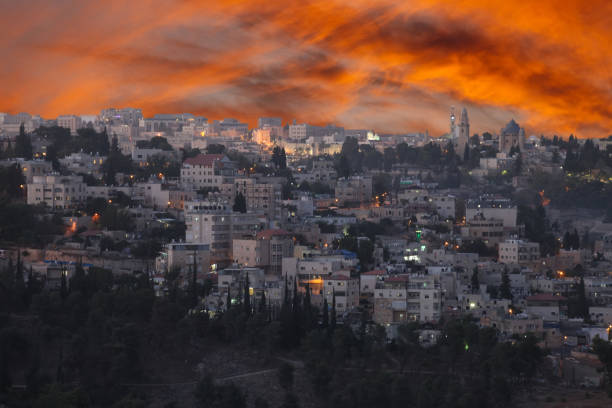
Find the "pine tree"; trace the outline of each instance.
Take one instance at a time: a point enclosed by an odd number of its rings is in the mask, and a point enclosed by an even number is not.
[[[196,253],[194,250],[193,255],[192,276],[191,288],[192,294],[192,307],[196,307],[198,303],[197,281],[197,260]]]
[[[226,311],[229,311],[231,307],[231,293],[230,286],[228,283],[227,289],[226,306]]]
[[[323,306],[323,310],[322,327],[327,328],[329,325],[329,310],[328,304],[326,296],[324,299]]]
[[[247,271],[245,282],[244,291],[244,311],[247,316],[251,316],[251,312],[250,291],[250,286],[249,275]]]
[[[233,208],[232,208],[234,212],[246,213],[247,211],[247,205],[246,200],[244,196],[241,192],[238,192],[235,197]]]
[[[25,285],[25,277],[23,271],[23,262],[21,259],[21,249],[18,249],[18,256],[15,275],[15,295],[17,303],[17,307],[21,309],[26,306],[26,301],[27,293]]]
[[[304,298],[303,305],[304,317],[305,315],[306,330],[309,330],[312,326],[312,313],[311,296],[309,284],[307,284],[306,288],[306,292]]]
[[[478,269],[476,266],[473,270],[473,273],[471,279],[471,284],[472,292],[475,292],[479,290],[479,280]]]
[[[589,311],[588,300],[586,296],[585,284],[582,276],[577,289],[578,300],[577,309],[577,315],[587,320],[589,317]]]
[[[332,295],[332,301],[331,318],[331,322],[330,327],[332,331],[336,328],[336,322],[337,324],[336,317],[336,299],[335,290],[334,288]]]
[[[61,280],[60,295],[63,301],[67,298],[68,294],[68,289],[67,285],[66,274],[64,270],[62,270],[61,273]]]
[[[505,269],[502,275],[502,280],[501,284],[499,288],[499,294],[502,299],[507,299],[512,300],[512,296],[511,289],[510,280],[508,272]]]
[[[259,314],[260,313],[265,313],[267,308],[266,301],[265,290],[263,290],[261,296],[260,301],[258,307]]]
[[[15,155],[18,157],[22,157],[28,160],[32,159],[33,148],[32,147],[30,136],[25,133],[24,126],[22,122],[19,129],[19,134],[16,138],[15,151]]]

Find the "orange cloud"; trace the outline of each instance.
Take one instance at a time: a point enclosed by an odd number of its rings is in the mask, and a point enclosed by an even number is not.
[[[430,130],[434,134],[446,131],[449,106],[468,106],[474,131],[496,131],[513,116],[527,127],[528,133],[574,133],[581,137],[602,137],[612,133],[611,51],[612,45],[611,2],[603,0],[586,2],[545,0],[526,2],[459,0],[450,4],[441,0],[420,0],[408,2],[351,0],[269,1],[119,1],[0,2],[0,22],[6,34],[0,41],[4,62],[0,67],[0,82],[4,97],[0,101],[0,111],[28,111],[51,117],[65,113],[92,113],[109,106],[139,106],[149,115],[160,112],[188,111],[214,118],[236,116],[254,124],[258,115],[276,115],[316,123],[334,122],[351,127],[375,128],[382,132]]]

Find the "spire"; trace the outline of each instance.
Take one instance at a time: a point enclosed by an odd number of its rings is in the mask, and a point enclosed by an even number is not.
[[[469,124],[468,114],[467,113],[467,109],[464,107],[461,114],[461,124]]]

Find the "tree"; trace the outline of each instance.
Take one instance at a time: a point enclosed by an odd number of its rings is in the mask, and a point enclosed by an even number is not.
[[[464,163],[468,163],[470,160],[470,149],[469,144],[466,144],[465,147],[463,157],[463,161]]]
[[[510,280],[509,275],[507,270],[502,271],[502,279],[501,284],[499,288],[499,296],[503,299],[507,299],[512,300],[512,296]]]
[[[273,150],[272,159],[272,161],[276,168],[281,170],[286,169],[286,154],[284,148],[278,147],[280,146],[275,146]]]
[[[329,324],[329,308],[328,304],[327,299],[328,298],[324,297],[323,306],[323,312],[322,323],[322,327],[327,328]]]
[[[258,308],[259,313],[262,314],[266,313],[267,309],[265,291],[262,291],[261,296],[259,303]]]
[[[31,140],[29,135],[25,133],[24,124],[22,123],[19,129],[19,133],[16,139],[15,147],[14,151],[16,157],[20,157],[24,158],[28,160],[32,159],[32,155],[33,151]]]
[[[0,197],[5,196],[11,199],[17,199],[23,196],[25,191],[25,179],[23,175],[21,167],[17,163],[7,166],[0,166]]]
[[[343,178],[347,179],[350,177],[351,173],[351,167],[348,160],[347,156],[341,155],[339,161],[337,168],[338,175]]]
[[[589,309],[588,300],[586,295],[586,291],[585,286],[584,279],[581,275],[580,281],[576,290],[577,292],[577,316],[587,320],[589,319]]]
[[[241,192],[238,192],[235,197],[233,208],[234,213],[235,212],[246,213],[247,211],[247,205],[246,200],[244,196]]]
[[[192,257],[193,255],[192,274],[191,286],[192,296],[192,307],[196,307],[198,304],[197,278],[197,253],[198,252],[194,251]]]
[[[598,357],[601,362],[604,366],[605,373],[608,386],[608,395],[612,397],[612,344],[606,339],[602,339],[596,336],[593,342],[593,349],[595,353]]]
[[[331,320],[330,327],[332,331],[336,328],[337,321],[336,320],[336,300],[335,289],[333,289],[332,298]]]
[[[471,284],[472,292],[475,292],[479,290],[479,274],[478,267],[474,267],[471,279]]]
[[[207,153],[210,154],[221,154],[225,153],[225,146],[221,144],[213,144],[215,143],[208,145],[206,148]]]
[[[244,301],[243,305],[244,307],[244,311],[247,316],[251,316],[251,311],[250,290],[250,286],[249,275],[247,271],[244,288],[244,293],[243,297]]]
[[[64,300],[67,298],[68,294],[68,290],[66,277],[66,273],[62,270],[61,275],[61,280],[60,295],[63,301]]]

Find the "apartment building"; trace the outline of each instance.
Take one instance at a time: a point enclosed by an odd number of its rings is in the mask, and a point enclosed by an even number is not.
[[[220,200],[206,200],[202,201],[188,201],[184,203],[186,230],[186,242],[193,243],[201,243],[210,245],[211,255],[211,262],[215,264],[228,265],[233,259],[233,239],[240,238],[245,235],[253,235],[265,225],[265,220],[261,214],[251,213],[233,213],[229,202]]]
[[[431,322],[439,320],[441,311],[442,295],[439,282],[435,281],[434,276],[420,275],[394,275],[385,277],[385,279],[377,282],[374,292],[374,307],[373,320],[379,324],[393,324],[411,321]]]
[[[82,121],[80,117],[75,115],[62,115],[57,117],[57,126],[69,129],[72,135],[76,135],[78,129],[82,128]]]
[[[469,220],[476,218],[477,216],[481,216],[485,219],[502,219],[504,227],[516,228],[517,224],[517,207],[508,199],[484,196],[478,199],[472,200],[468,200],[466,203],[466,219]]]
[[[372,197],[372,178],[367,176],[353,176],[346,179],[342,178],[337,180],[337,183],[335,189],[335,196],[338,204],[342,205],[348,203],[362,203],[369,202]]]
[[[27,203],[31,205],[45,204],[51,208],[73,208],[84,202],[87,196],[87,187],[81,176],[70,176],[49,175],[45,176],[34,176],[31,183],[27,183]]]
[[[335,297],[335,301],[336,315],[341,315],[355,308],[359,305],[359,277],[352,277],[342,274],[333,274],[333,275],[323,277],[323,295],[326,300],[330,311]]]
[[[12,159],[8,159],[0,161],[0,166],[4,167],[9,166],[16,164],[20,167],[23,175],[27,184],[32,182],[34,176],[42,176],[50,174],[53,172],[52,164],[50,161],[40,160],[25,160],[22,158],[16,158]]]
[[[498,248],[498,262],[506,264],[522,264],[540,260],[540,250],[539,243],[532,242],[516,239],[510,239],[503,242],[500,242]]]
[[[166,272],[175,270],[180,272],[184,276],[193,272],[194,263],[198,274],[198,278],[201,278],[201,275],[208,272],[210,268],[210,250],[209,245],[205,244],[191,243],[170,243],[165,245],[164,249],[160,254],[156,260],[157,268],[157,272]]]
[[[93,155],[82,152],[75,152],[59,160],[60,164],[73,173],[82,173],[97,176],[101,175],[103,163],[107,160],[105,156]]]
[[[234,164],[227,156],[219,154],[200,154],[198,156],[186,159],[183,163],[181,170],[181,182],[183,186],[195,189],[198,189],[207,187],[211,188],[215,187],[219,188],[224,184],[229,184],[233,183],[233,178],[235,174],[235,169]]]
[[[483,214],[477,214],[474,218],[468,219],[467,218],[465,226],[461,228],[462,238],[470,240],[481,240],[488,246],[492,247],[504,240],[507,235],[503,220],[493,218],[489,219],[485,218]]]
[[[294,245],[293,241],[293,237],[289,232],[279,229],[275,230],[266,230],[258,232],[255,237],[233,239],[233,255],[234,261],[238,264],[246,266],[253,266],[262,268],[268,273],[276,274],[280,276],[282,269],[282,259],[293,256]]]

